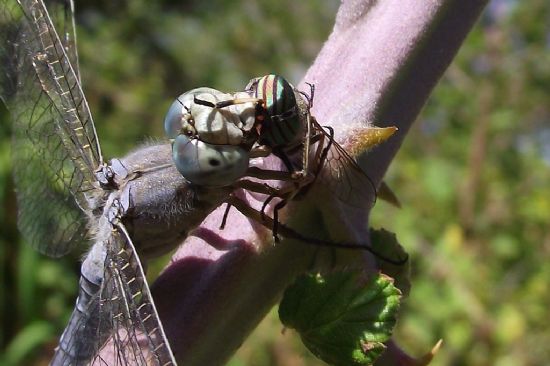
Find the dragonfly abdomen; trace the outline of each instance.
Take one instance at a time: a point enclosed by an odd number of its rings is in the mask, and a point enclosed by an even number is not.
[[[51,366],[80,365],[87,364],[94,356],[98,351],[98,346],[102,344],[108,336],[109,332],[99,332],[100,324],[106,324],[106,321],[101,322],[99,295],[103,274],[104,248],[98,243],[93,248],[84,261],[82,267],[82,273],[79,283],[79,294],[68,324],[61,337],[53,358],[51,362]],[[101,339],[102,334],[105,339]]]

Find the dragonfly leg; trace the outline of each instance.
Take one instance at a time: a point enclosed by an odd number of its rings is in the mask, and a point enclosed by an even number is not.
[[[308,94],[305,92],[298,90],[297,91],[306,99],[308,106],[307,105],[308,111],[313,107],[313,103],[314,97],[315,88],[314,84],[308,82],[304,82],[310,87],[310,93]]]
[[[309,237],[303,235],[280,222],[275,223],[275,220],[266,215],[263,221],[261,217],[261,213],[236,196],[232,195],[228,200],[229,203],[245,216],[261,224],[271,230],[276,224],[278,233],[279,233],[286,238],[300,241],[306,244],[315,245],[321,247],[338,248],[342,249],[361,250],[367,251],[379,259],[394,265],[400,266],[405,264],[408,260],[408,256],[406,253],[404,257],[395,259],[387,257],[375,251],[367,244],[344,242],[334,242],[327,240]]]
[[[219,228],[221,230],[223,230],[225,227],[227,219],[231,206],[231,205],[228,201],[226,204],[226,208],[224,212],[224,214],[222,218],[222,221]]]
[[[279,197],[286,194],[279,189],[272,187],[265,183],[261,183],[245,179],[241,179],[232,186],[236,189],[239,188],[244,189],[248,191],[265,194],[269,195],[268,200],[270,200],[275,197]],[[220,226],[220,230],[223,230],[225,227],[230,208],[232,206],[229,200],[226,204],[226,208],[224,212]],[[262,220],[265,218],[264,211],[266,205],[264,201],[264,205],[262,207]]]
[[[318,168],[317,173],[319,173],[321,169],[322,169],[327,157],[329,151],[331,147],[334,142],[334,130],[333,128],[329,126],[325,126],[329,132],[329,140],[325,147],[321,150],[321,153],[319,159],[319,164]],[[321,143],[320,141],[320,146],[323,146],[326,135],[322,135],[324,136],[320,137]]]
[[[307,83],[310,87],[310,94],[297,90],[294,90],[301,94],[305,98],[307,102],[306,110],[306,132],[302,144],[302,165],[301,170],[293,170],[293,174],[295,178],[302,179],[311,173],[309,172],[310,150],[310,146],[316,141],[313,141],[314,137],[313,120],[312,122],[313,117],[311,116],[310,109],[312,108],[313,102],[314,88],[313,84]]]
[[[315,180],[315,176],[312,174],[308,174],[302,177],[296,177],[293,173],[275,170],[263,169],[255,167],[250,167],[247,171],[246,176],[263,180],[274,180],[291,183],[293,184],[283,188],[275,188],[265,184],[261,184],[244,179],[237,182],[237,186],[252,191],[276,197],[283,198],[290,200],[297,194],[301,192],[303,188],[311,184]]]
[[[234,207],[240,212],[247,217],[255,221],[260,223],[268,229],[272,230],[274,240],[277,244],[280,240],[277,234],[280,230],[284,237],[293,238],[293,230],[286,228],[286,226],[279,223],[278,218],[277,209],[274,213],[274,219],[265,214],[253,208],[248,204],[241,199],[233,195],[231,195],[227,202],[229,204]],[[286,200],[280,201],[286,204]],[[301,237],[298,233],[297,237]]]
[[[266,157],[270,155],[272,152],[272,148],[266,145],[260,145],[258,146],[253,148],[250,152],[250,158]]]
[[[256,178],[262,180],[273,180],[289,182],[293,180],[291,173],[283,171],[278,170],[264,169],[256,167],[249,167],[245,175],[248,177]]]
[[[271,195],[263,202],[262,207],[260,213],[261,211],[262,221],[265,217],[265,210],[267,206],[272,200],[272,199],[276,197],[273,195]]]
[[[275,205],[273,213],[273,224],[272,231],[275,242],[279,242],[278,231],[279,224],[278,215],[279,210],[285,207],[288,201],[287,199],[283,199]]]
[[[250,103],[254,103],[258,105],[263,103],[263,99],[250,97],[248,98],[237,98],[224,101],[217,102],[215,105],[215,108],[219,108],[218,109],[233,105],[240,104]]]
[[[333,143],[334,130],[330,127],[326,127],[329,131],[328,141],[325,147],[325,140],[328,136],[323,133],[319,132],[315,135],[315,139],[318,143],[318,147],[315,153],[315,160],[317,163],[315,174],[317,176],[321,171],[323,167],[327,157],[329,151]]]
[[[248,191],[267,195],[276,197],[283,198],[287,196],[289,192],[293,191],[292,187],[283,188],[273,187],[266,183],[261,183],[256,181],[252,181],[247,179],[241,179],[232,185],[233,188],[239,188],[244,189]]]
[[[311,116],[309,112],[309,107],[308,109],[306,123],[307,128],[306,133],[302,147],[302,167],[301,171],[295,172],[293,173],[298,175],[302,178],[309,174],[309,165],[310,151],[312,124],[311,120]]]
[[[258,193],[267,194],[268,196],[263,203],[260,212],[259,210],[261,223],[268,221],[265,211],[268,204],[275,198],[281,198],[281,201],[276,204],[274,208],[274,216],[272,230],[275,242],[280,241],[277,234],[278,228],[278,211],[284,207],[289,200],[293,198],[297,191],[293,185],[286,188],[278,188],[272,187],[265,183],[260,183],[242,178],[236,185],[241,188]]]
[[[238,98],[222,101],[215,103],[205,100],[198,98],[195,96],[193,100],[195,104],[218,109],[224,108],[233,105],[239,104],[252,103],[259,104],[263,102],[263,100],[258,98]]]

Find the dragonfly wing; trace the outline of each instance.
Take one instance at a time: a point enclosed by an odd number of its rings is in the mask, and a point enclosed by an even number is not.
[[[145,276],[144,271],[130,237],[122,224],[118,224],[117,231],[113,233],[108,247],[105,268],[104,284],[101,293],[100,302],[104,307],[107,314],[100,317],[107,320],[106,326],[111,329],[110,337],[97,357],[97,361],[102,360],[105,353],[109,356],[114,356],[115,363],[109,362],[109,365],[117,364],[126,365],[175,365],[175,361],[154,304]],[[100,324],[100,332],[104,326]]]
[[[52,1],[48,1],[48,10],[55,29],[58,31],[58,35],[67,56],[72,66],[77,79],[80,83],[80,76],[78,52],[77,45],[76,28],[74,10],[75,9],[73,0],[54,0]]]
[[[56,14],[65,17],[57,22],[64,32],[64,44],[58,37],[51,19],[41,1],[23,1],[18,4],[14,1],[2,0],[0,11],[0,57],[4,68],[0,81],[0,96],[10,111],[13,121],[13,145],[12,154],[19,210],[18,225],[26,239],[42,253],[57,257],[63,255],[85,240],[86,214],[94,208],[99,189],[95,183],[95,171],[102,163],[100,148],[89,110],[80,86],[78,75],[71,65],[70,59],[77,61],[77,55],[74,46],[75,38],[67,35],[74,32],[72,12],[63,8],[71,5],[70,0],[55,6]]]
[[[85,285],[81,289],[73,315],[62,337],[51,365],[176,365],[169,345],[154,305],[144,273],[133,244],[123,225],[118,223],[116,230],[112,230],[103,247],[104,253],[104,266],[101,284],[94,287],[89,285],[92,281],[83,276],[80,282]]]
[[[56,120],[59,133],[64,146],[75,166],[87,180],[88,184],[95,181],[95,171],[102,162],[101,152],[91,114],[77,75],[65,51],[65,47],[59,38],[47,11],[42,1],[34,0],[22,0],[25,14],[29,24],[30,33],[24,42],[43,90],[50,99],[60,118]],[[79,195],[79,189],[75,192],[75,198],[85,206],[87,201]]]
[[[340,200],[352,206],[361,208],[373,204],[376,197],[376,189],[373,181],[359,166],[356,162],[346,151],[343,147],[333,140],[332,133],[319,125],[317,121],[312,118],[311,122],[315,130],[324,135],[324,141],[322,145],[321,165],[321,169],[317,174],[317,179],[322,181],[324,186]]]

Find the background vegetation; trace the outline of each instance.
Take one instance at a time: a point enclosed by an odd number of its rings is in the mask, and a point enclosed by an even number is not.
[[[414,354],[422,354],[441,337],[445,342],[433,365],[543,365],[550,361],[550,320],[548,281],[550,277],[550,65],[550,3],[545,0],[493,0],[433,94],[386,176],[404,205],[400,211],[379,202],[373,213],[372,225],[393,230],[411,255],[413,265],[412,292],[405,305],[395,335],[404,348]],[[162,121],[169,103],[182,92],[200,85],[230,91],[242,88],[251,77],[276,71],[297,83],[331,31],[338,0],[281,1],[223,0],[185,2],[132,0],[127,2],[77,1],[77,17],[83,82],[106,157],[120,156],[143,141],[162,138]],[[10,157],[10,124],[5,111],[1,109],[0,140],[0,364],[46,364],[74,305],[81,253],[56,261],[40,256],[25,245],[16,228],[16,207]],[[229,364],[233,365],[321,365],[303,349],[290,331],[283,334],[274,309]]]

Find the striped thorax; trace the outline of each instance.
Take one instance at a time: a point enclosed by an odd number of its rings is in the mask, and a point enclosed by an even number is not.
[[[305,125],[298,106],[297,100],[301,99],[301,96],[289,82],[282,77],[274,74],[270,74],[258,78],[252,79],[247,86],[246,89],[251,95],[263,101],[263,108],[257,108],[257,122],[260,127],[260,143],[274,148],[283,147],[287,147],[302,143]]]

